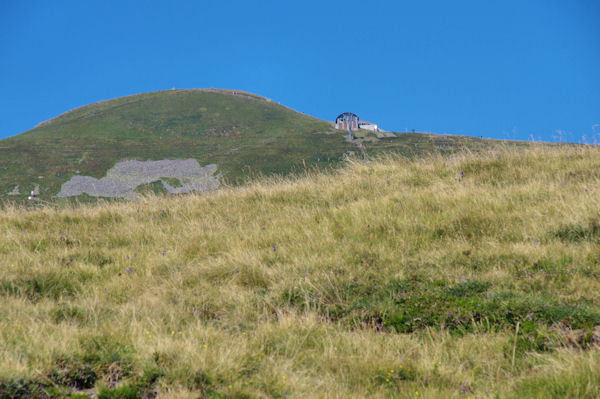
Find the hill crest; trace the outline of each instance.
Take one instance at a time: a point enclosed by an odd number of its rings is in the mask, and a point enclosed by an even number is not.
[[[0,144],[0,198],[27,199],[27,194],[39,185],[40,198],[51,199],[59,193],[62,185],[76,176],[86,176],[92,179],[102,179],[117,163],[128,160],[150,161],[195,159],[201,166],[216,164],[223,183],[239,184],[257,175],[285,175],[309,168],[324,169],[334,167],[349,155],[362,157],[376,155],[387,151],[412,156],[432,152],[448,153],[463,148],[473,150],[486,149],[501,142],[458,136],[443,136],[401,133],[395,138],[363,130],[355,132],[357,140],[346,142],[344,131],[334,129],[333,124],[296,111],[267,98],[243,91],[220,89],[176,89],[144,93],[98,102],[71,110],[39,124],[36,128],[2,140]]]
[[[34,128],[45,126],[57,121],[64,117],[68,117],[73,113],[77,113],[86,109],[106,105],[113,107],[117,106],[116,101],[123,100],[128,100],[127,103],[142,101],[144,97],[157,94],[170,93],[195,92],[210,92],[219,94],[245,96],[253,99],[271,102],[274,100],[248,92],[228,89],[202,88],[195,88],[191,89],[171,89],[140,93],[123,96],[102,100],[74,108],[37,124]]]

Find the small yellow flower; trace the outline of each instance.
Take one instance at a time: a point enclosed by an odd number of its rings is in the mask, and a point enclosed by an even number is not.
[[[418,396],[419,394],[418,390],[417,392],[416,390],[415,395]]]
[[[386,382],[389,382],[391,380],[388,378],[386,378]]]
[[[284,375],[281,377],[284,379],[287,377]]]
[[[203,344],[203,348],[207,348],[207,345],[205,344]]]

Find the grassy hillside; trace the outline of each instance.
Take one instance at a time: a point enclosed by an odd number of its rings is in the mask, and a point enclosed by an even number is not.
[[[118,162],[126,159],[151,160],[196,158],[202,165],[214,163],[225,181],[236,184],[258,174],[288,174],[308,166],[323,168],[338,164],[348,152],[373,154],[389,150],[406,154],[420,154],[432,151],[455,151],[463,146],[473,149],[497,145],[497,142],[461,137],[446,137],[427,135],[407,134],[395,139],[376,140],[373,134],[362,149],[344,140],[344,133],[333,129],[331,124],[294,111],[261,97],[246,93],[221,90],[171,90],[137,95],[96,103],[76,109],[44,123],[29,131],[0,141],[0,198],[22,199],[39,184],[42,199],[49,199],[60,191],[61,184],[76,175],[100,178]],[[19,186],[20,195],[7,197],[15,186]]]
[[[157,391],[158,397],[251,398],[259,397],[480,398],[596,398],[600,396],[600,201],[600,154],[597,148],[561,147],[410,160],[402,158],[348,164],[342,171],[287,179],[266,180],[205,195],[150,197],[141,202],[96,204],[64,208],[29,209],[7,206],[0,215],[0,397],[84,397],[143,397]]]

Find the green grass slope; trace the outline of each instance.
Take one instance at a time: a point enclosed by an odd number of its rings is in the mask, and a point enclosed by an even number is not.
[[[225,181],[235,184],[257,174],[287,174],[308,167],[325,168],[338,163],[349,152],[373,154],[385,151],[393,151],[408,154],[420,154],[432,151],[454,151],[462,146],[473,149],[496,145],[496,142],[463,137],[446,137],[405,133],[396,139],[375,140],[374,136],[365,141],[362,149],[344,140],[344,133],[333,129],[331,124],[294,111],[262,97],[246,93],[222,90],[172,90],[135,95],[96,103],[73,110],[41,124],[29,131],[0,141],[0,198],[24,199],[37,183],[40,187],[42,198],[49,199],[60,191],[61,184],[77,174],[100,178],[118,162],[126,159],[149,160],[184,158],[196,158],[202,165],[216,163]],[[6,196],[17,184],[21,192],[20,196]]]
[[[564,147],[416,159],[395,158],[351,163],[332,173],[262,181],[205,195],[147,197],[144,201],[35,209],[5,205],[0,215],[0,397],[195,398],[596,398],[600,396],[600,154],[598,148]]]

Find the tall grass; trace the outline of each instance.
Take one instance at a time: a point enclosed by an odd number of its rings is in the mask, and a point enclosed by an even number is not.
[[[227,189],[209,195],[149,196],[137,202],[34,209],[5,205],[0,219],[0,397],[65,397],[84,394],[102,397],[144,397],[156,392],[159,397],[396,397],[400,398],[551,397],[595,397],[599,396],[600,289],[600,152],[594,147],[564,147],[458,155],[412,160],[396,157],[349,163],[345,169],[327,174],[312,173],[289,179],[264,179],[243,187]]]

